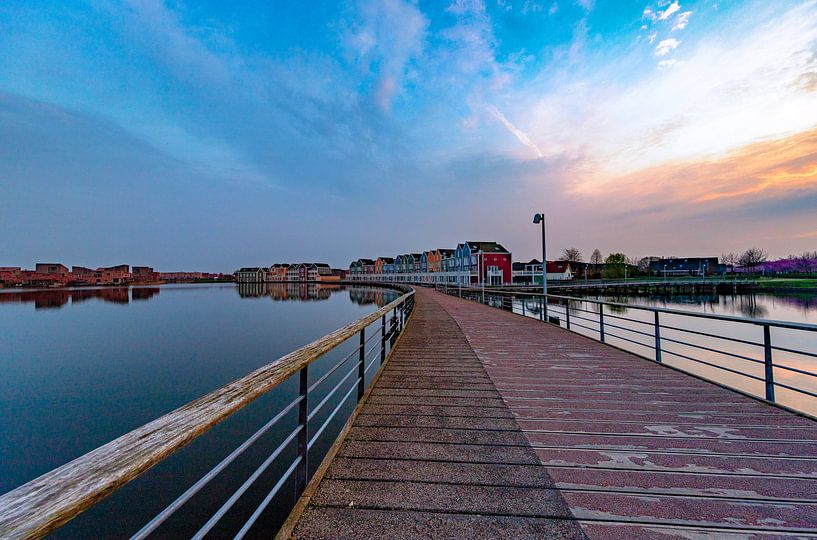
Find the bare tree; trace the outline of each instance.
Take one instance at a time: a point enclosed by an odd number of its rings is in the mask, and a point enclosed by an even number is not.
[[[740,265],[752,271],[760,264],[764,262],[768,259],[768,253],[759,248],[751,247],[741,254],[738,261]]]
[[[599,265],[603,263],[604,261],[603,257],[599,249],[595,249],[592,254],[590,259],[590,263],[594,265]]]
[[[563,253],[560,257],[559,260],[577,263],[583,262],[583,257],[579,249],[574,247],[573,247],[563,249]]]
[[[723,253],[720,258],[721,265],[722,264],[733,266],[733,267],[738,264],[739,260],[739,255],[733,252]]]

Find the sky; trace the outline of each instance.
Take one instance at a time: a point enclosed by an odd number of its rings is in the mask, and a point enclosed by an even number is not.
[[[4,0],[0,12],[0,265],[31,266],[39,260],[81,265],[148,264],[160,270],[232,271],[241,266],[314,259],[345,267],[353,259],[449,247],[466,240],[500,241],[520,260],[541,255],[539,229],[531,221],[535,211],[547,213],[549,259],[573,245],[588,258],[593,249],[630,255],[713,256],[758,245],[775,257],[817,248],[817,1],[657,0],[485,0],[281,2]]]

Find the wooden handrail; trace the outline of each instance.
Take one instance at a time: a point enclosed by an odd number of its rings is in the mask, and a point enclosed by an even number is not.
[[[393,287],[406,293],[394,301],[372,313],[323,337],[124,435],[5,494],[0,497],[0,538],[38,538],[61,526],[101,500],[279,384],[301,369],[348,339],[406,301],[415,292],[409,287]]]

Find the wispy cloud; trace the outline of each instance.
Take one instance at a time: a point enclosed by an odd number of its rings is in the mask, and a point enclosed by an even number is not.
[[[654,54],[659,57],[664,56],[676,49],[680,45],[680,41],[674,38],[667,39],[661,40],[655,48]]]
[[[528,135],[519,129],[505,117],[505,115],[494,106],[489,104],[485,106],[485,107],[492,116],[499,121],[523,144],[534,151],[537,155],[537,157],[543,157],[543,154],[539,148],[528,136]]]

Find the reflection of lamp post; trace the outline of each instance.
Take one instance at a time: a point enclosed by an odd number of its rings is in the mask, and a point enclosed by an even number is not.
[[[666,272],[666,264],[663,265],[664,280],[666,281],[667,277]]]
[[[541,223],[542,247],[542,270],[543,284],[544,306],[544,313],[543,313],[545,322],[548,322],[547,309],[547,300],[548,302],[547,293],[546,250],[546,238],[545,217],[544,213],[537,213],[533,218],[533,223],[537,224]]]

